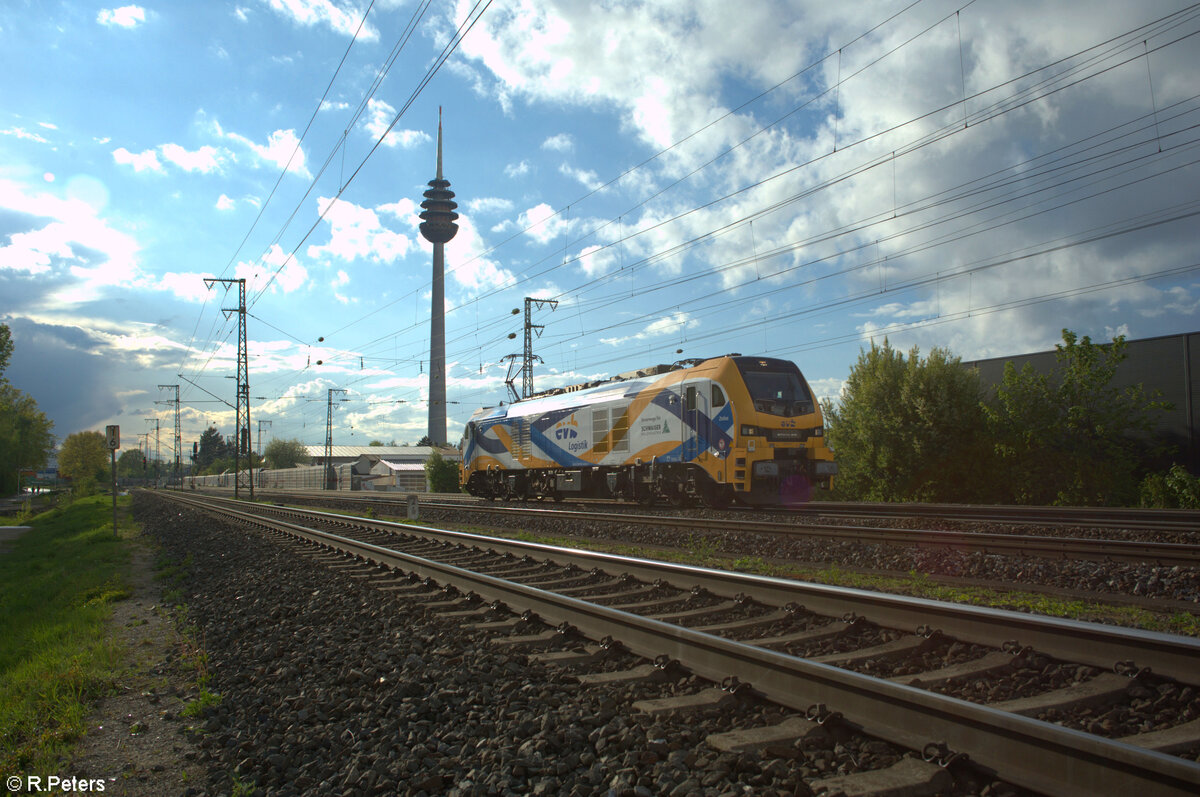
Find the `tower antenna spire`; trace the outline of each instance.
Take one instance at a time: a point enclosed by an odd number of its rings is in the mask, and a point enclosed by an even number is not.
[[[437,145],[436,178],[439,181],[443,180],[442,138],[442,107],[439,105],[439,119]]]

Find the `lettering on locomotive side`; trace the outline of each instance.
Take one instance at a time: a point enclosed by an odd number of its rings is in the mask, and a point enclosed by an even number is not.
[[[583,440],[574,440],[568,443],[567,449],[572,453],[585,451],[590,448],[589,442],[585,439]]]
[[[668,434],[669,430],[665,421],[659,415],[651,418],[647,418],[641,421],[640,432],[643,435]]]

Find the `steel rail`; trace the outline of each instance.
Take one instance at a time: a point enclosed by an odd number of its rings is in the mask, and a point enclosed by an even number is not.
[[[1152,531],[1200,532],[1200,514],[1199,510],[1116,507],[1079,507],[921,503],[882,503],[814,501],[806,504],[783,507],[729,507],[726,511],[773,514],[788,517],[824,516],[874,518],[924,518],[957,521],[992,522],[1016,525],[1074,526]],[[265,490],[265,494],[292,495],[348,501],[404,505],[408,493],[287,490]],[[466,494],[441,493],[414,493],[422,504],[433,502],[488,506],[492,503]],[[637,509],[638,505],[611,499],[567,499],[570,504]],[[207,488],[222,491],[229,488]]]
[[[1200,511],[1181,509],[1157,509],[1122,507],[1011,506],[932,503],[892,503],[826,502],[822,501],[779,510],[784,513],[802,515],[810,514],[879,517],[921,517],[1029,524],[1101,526],[1138,529],[1200,531]]]
[[[1200,545],[1128,540],[1065,538],[1034,535],[916,529],[895,529],[827,524],[794,525],[784,522],[647,515],[629,512],[613,513],[489,504],[476,504],[464,501],[425,501],[420,505],[430,509],[498,514],[557,520],[573,520],[616,524],[629,523],[718,532],[756,533],[798,538],[815,538],[846,542],[952,549],[978,553],[1058,559],[1078,559],[1189,567],[1200,567]],[[298,496],[352,503],[405,505],[403,501],[353,496],[293,493]]]
[[[725,599],[748,593],[766,604],[784,606],[793,602],[819,614],[841,616],[849,611],[882,625],[913,632],[925,626],[964,641],[994,647],[1013,642],[1059,658],[1111,670],[1117,662],[1133,662],[1134,666],[1188,683],[1200,684],[1200,639],[1162,633],[891,594],[611,554],[430,527],[333,513],[271,506],[260,508],[302,519],[309,517],[400,534],[419,534],[427,538],[549,560],[561,565],[616,570],[650,582],[661,579],[688,586],[697,585]],[[253,508],[260,505],[216,499],[231,506]]]
[[[429,502],[423,505],[428,508],[487,513],[511,513],[518,516],[614,523],[633,523],[718,532],[735,532],[769,534],[791,537],[811,537],[852,542],[944,548],[984,553],[1052,558],[1095,559],[1191,567],[1200,566],[1200,545],[1120,540],[1097,540],[1030,535],[907,529],[884,529],[873,527],[815,524],[799,526],[776,522],[674,517],[632,514],[614,514],[520,507],[466,506]]]
[[[342,552],[476,592],[483,597],[530,610],[549,624],[567,623],[593,639],[612,635],[634,652],[650,659],[668,655],[702,677],[719,682],[731,674],[750,683],[757,692],[774,702],[803,712],[818,704],[832,707],[848,722],[868,732],[919,750],[932,741],[953,740],[952,748],[1019,786],[1046,793],[1073,797],[1103,793],[1192,795],[1200,791],[1200,764],[911,687],[896,684],[579,600],[277,519],[188,501],[209,513],[223,513],[252,524],[281,530]]]

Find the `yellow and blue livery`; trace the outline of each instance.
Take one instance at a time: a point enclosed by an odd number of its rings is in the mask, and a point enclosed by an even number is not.
[[[551,390],[512,404],[477,410],[465,428],[462,444],[462,486],[474,496],[509,499],[583,497],[613,497],[650,504],[661,499],[677,506],[699,502],[718,507],[734,500],[753,505],[787,504],[807,501],[814,485],[828,486],[836,471],[832,452],[824,441],[821,410],[800,370],[789,360],[735,355],[692,360],[630,372],[604,380]]]

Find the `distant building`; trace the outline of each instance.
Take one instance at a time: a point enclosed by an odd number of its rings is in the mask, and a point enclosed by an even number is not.
[[[1200,332],[1189,333],[1126,341],[1126,359],[1118,368],[1114,381],[1118,387],[1141,383],[1149,395],[1160,393],[1162,399],[1171,403],[1174,409],[1163,411],[1154,433],[1164,442],[1176,448],[1173,460],[1182,463],[1193,473],[1200,473],[1200,450],[1196,435],[1200,420],[1200,406],[1196,403],[1200,396]],[[1050,373],[1057,365],[1055,350],[964,362],[963,366],[979,368],[981,382],[985,388],[993,388],[1002,382],[1005,364],[1010,361],[1019,371],[1027,362],[1040,373]]]
[[[330,464],[334,466],[352,465],[353,477],[363,489],[387,490],[409,492],[424,492],[429,490],[424,466],[435,449],[425,446],[332,446]],[[324,445],[308,445],[307,449],[314,466],[324,466],[325,449]],[[443,458],[457,462],[461,460],[461,453],[455,448],[438,449]]]

